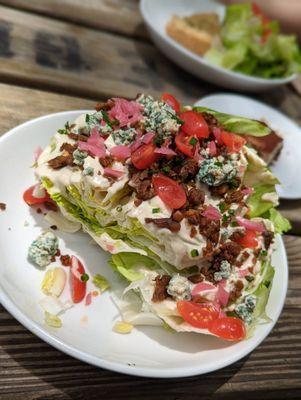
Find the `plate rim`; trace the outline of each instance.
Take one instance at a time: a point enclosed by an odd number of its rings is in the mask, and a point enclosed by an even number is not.
[[[3,287],[0,281],[0,302],[5,309],[20,323],[31,332],[50,345],[68,355],[94,366],[116,372],[136,376],[151,378],[183,378],[206,374],[220,369],[230,365],[243,358],[254,350],[261,343],[265,340],[277,322],[284,306],[287,292],[288,282],[288,261],[283,239],[280,235],[277,235],[279,249],[283,271],[282,283],[283,289],[283,295],[275,316],[269,327],[265,333],[258,337],[254,344],[246,348],[230,357],[225,361],[221,360],[208,368],[204,368],[201,366],[186,367],[183,369],[179,367],[172,369],[153,367],[134,367],[123,364],[121,362],[109,361],[85,352],[70,345],[44,329],[36,322],[22,312],[9,296]],[[0,146],[4,144],[4,140],[15,134],[21,128],[29,126],[34,123],[66,114],[67,115],[83,112],[83,110],[71,110],[45,115],[25,122],[15,127],[0,137]]]
[[[199,63],[220,73],[231,78],[238,78],[245,82],[257,84],[262,85],[268,85],[273,86],[286,84],[294,80],[298,75],[295,73],[289,76],[282,78],[266,78],[258,77],[237,72],[215,65],[207,61],[201,56],[198,55],[181,45],[171,38],[162,34],[159,30],[155,28],[149,20],[147,10],[146,11],[147,3],[151,0],[140,0],[140,11],[144,21],[146,24],[148,29],[153,31],[166,43],[170,46],[176,51],[184,53],[188,57],[194,61]],[[215,0],[211,2],[218,4]],[[221,6],[224,4],[219,4]]]

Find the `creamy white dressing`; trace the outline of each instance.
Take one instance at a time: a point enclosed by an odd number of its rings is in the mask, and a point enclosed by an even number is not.
[[[272,203],[275,207],[276,206],[279,204],[279,197],[277,193],[275,192],[269,192],[271,193],[266,193],[262,195],[261,199],[264,201],[268,201]]]

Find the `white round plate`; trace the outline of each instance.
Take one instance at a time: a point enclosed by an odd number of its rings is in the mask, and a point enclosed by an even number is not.
[[[290,76],[285,78],[269,79],[255,77],[239,73],[211,64],[204,58],[192,52],[184,47],[168,36],[165,30],[166,24],[173,15],[186,16],[202,12],[216,12],[222,21],[225,11],[225,6],[212,0],[163,0],[140,0],[140,10],[152,39],[162,52],[176,63],[186,70],[200,78],[224,87],[237,90],[254,92],[266,90],[281,85],[288,83],[296,78],[296,74]]]
[[[213,337],[190,333],[186,334],[171,333],[162,328],[154,327],[135,328],[130,335],[117,334],[111,330],[115,320],[120,318],[108,291],[92,300],[92,304],[88,307],[83,304],[76,305],[62,316],[63,327],[59,329],[52,328],[43,324],[43,314],[38,303],[43,296],[40,287],[44,271],[36,268],[27,261],[27,250],[31,242],[47,225],[42,216],[23,203],[22,192],[34,182],[33,169],[29,168],[33,161],[33,152],[38,145],[45,146],[54,132],[68,120],[72,121],[84,111],[70,111],[46,116],[28,122],[15,128],[0,138],[0,183],[0,201],[7,204],[7,210],[0,212],[0,250],[1,254],[0,273],[0,291],[2,304],[12,315],[31,331],[50,344],[62,351],[81,360],[97,366],[128,374],[151,377],[183,377],[206,373],[226,366],[242,358],[256,347],[268,334],[279,317],[286,296],[288,274],[285,250],[282,240],[278,237],[276,241],[276,250],[273,255],[273,262],[276,268],[275,278],[268,306],[268,314],[273,320],[269,323],[259,326],[251,339],[238,343],[229,343]],[[85,233],[63,234],[56,230],[59,237],[61,253],[76,254],[83,262],[90,276],[98,272],[107,277],[114,290],[121,288],[121,282],[107,264],[108,255],[92,242]]]
[[[238,115],[253,119],[265,121],[269,126],[283,137],[284,141],[284,146],[277,160],[269,166],[282,185],[277,185],[277,191],[280,197],[286,199],[297,199],[301,198],[301,176],[300,172],[296,166],[298,161],[301,156],[301,128],[293,121],[282,113],[271,107],[263,103],[244,96],[231,94],[222,93],[204,97],[194,104],[214,109],[221,112]]]

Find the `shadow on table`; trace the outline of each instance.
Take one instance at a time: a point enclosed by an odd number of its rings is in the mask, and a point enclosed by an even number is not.
[[[194,399],[211,400],[224,398],[221,394],[232,390],[220,390],[243,366],[247,360],[248,356],[232,365],[211,373],[188,378],[164,379],[155,379],[138,377],[116,373],[91,366],[66,355],[44,343],[34,336],[30,339],[35,341],[35,349],[39,348],[39,358],[35,357],[30,361],[29,357],[24,357],[10,346],[3,350],[9,358],[14,360],[18,367],[25,370],[25,375],[30,378],[30,382],[36,382],[37,387],[33,384],[22,388],[22,393],[26,393],[26,399],[61,400],[70,399],[87,400],[99,400],[138,399],[175,400]],[[15,399],[21,399],[21,397],[11,397]],[[31,334],[26,330],[27,336]]]

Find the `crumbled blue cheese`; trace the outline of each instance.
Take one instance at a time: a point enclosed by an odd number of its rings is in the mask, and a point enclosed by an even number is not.
[[[171,279],[167,287],[167,293],[177,300],[190,300],[191,298],[190,282],[187,278],[178,274],[175,274]]]
[[[241,318],[248,324],[252,323],[253,317],[252,315],[256,305],[256,297],[251,295],[247,295],[249,296],[246,296],[243,303],[239,304],[235,307],[235,311],[238,315]]]
[[[84,151],[79,151],[81,150],[77,149],[73,152],[73,155],[74,163],[78,165],[83,165],[84,163],[85,158],[88,156],[88,153]]]
[[[214,273],[214,280],[216,281],[220,281],[224,279],[228,279],[230,275],[231,271],[231,267],[229,262],[225,260],[224,259],[221,263],[220,267],[220,271]]]
[[[108,135],[111,131],[112,133],[112,128],[108,122],[109,121],[105,121],[109,118],[101,111],[99,111],[92,114],[86,114],[85,121],[87,125],[88,130],[90,131],[96,126],[101,134]]]
[[[171,133],[177,132],[181,126],[175,112],[173,108],[166,103],[159,101],[154,100],[151,96],[146,96],[142,94],[136,101],[144,106],[142,113],[144,117],[143,121],[144,125],[146,131],[154,131],[160,134],[164,139],[170,137]]]
[[[28,257],[30,261],[40,266],[41,267],[45,267],[51,263],[51,258],[56,254],[58,247],[58,238],[51,232],[45,232],[36,238],[31,244],[28,251]]]
[[[93,176],[94,172],[94,169],[91,167],[86,167],[83,172],[84,176],[85,175]]]
[[[231,160],[227,160],[223,162],[220,162],[217,157],[214,157],[209,159],[205,159],[200,165],[199,171],[197,177],[198,181],[205,183],[210,186],[217,186],[225,182],[229,182],[238,175],[238,167],[237,163],[236,163]]]
[[[112,132],[112,136],[114,141],[116,145],[127,145],[134,141],[136,137],[136,130],[133,128],[129,128],[127,129],[119,129]]]

